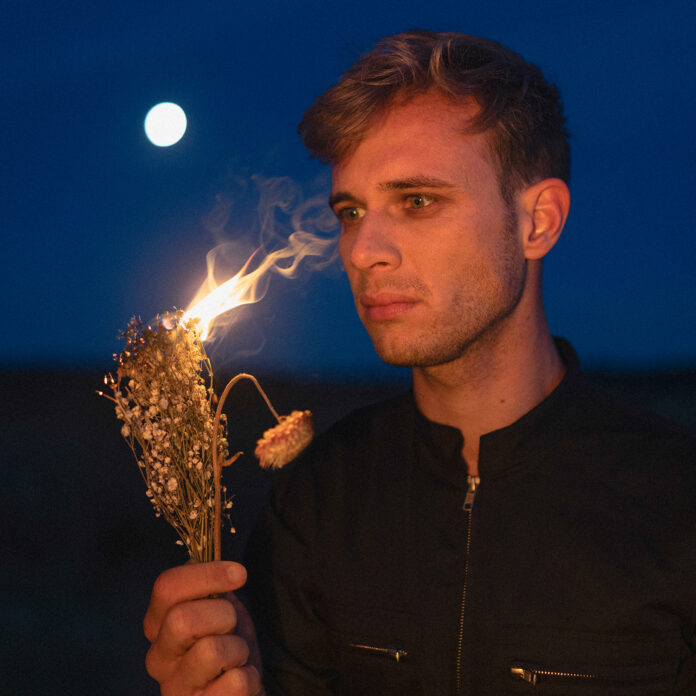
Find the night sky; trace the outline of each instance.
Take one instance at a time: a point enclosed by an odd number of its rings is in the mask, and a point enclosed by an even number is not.
[[[585,365],[637,371],[696,365],[696,286],[693,269],[696,239],[692,226],[695,186],[694,92],[696,4],[692,2],[433,2],[343,2],[181,3],[54,3],[5,0],[0,23],[0,205],[3,259],[3,339],[0,343],[0,367],[109,367],[118,332],[134,313],[146,319],[173,306],[186,307],[205,274],[205,253],[219,242],[233,242],[239,266],[258,241],[258,184],[294,189],[292,200],[328,197],[328,172],[304,152],[295,127],[309,104],[381,36],[412,28],[460,31],[501,41],[535,63],[561,88],[572,138],[572,211],[562,238],[545,263],[545,287],[551,330],[572,340]],[[228,337],[211,348],[215,362],[236,369],[258,369],[316,377],[386,375],[356,317],[345,280],[336,264],[289,281],[273,275],[265,300],[243,310]],[[175,101],[186,110],[189,127],[182,141],[168,149],[149,144],[141,127],[147,110],[159,101]],[[279,216],[281,234],[289,216]]]

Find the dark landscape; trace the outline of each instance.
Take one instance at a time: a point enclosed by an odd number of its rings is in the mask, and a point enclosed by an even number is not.
[[[158,694],[157,688],[144,671],[144,656],[148,646],[141,632],[141,622],[154,578],[165,568],[185,561],[185,552],[175,544],[174,532],[153,514],[132,456],[122,438],[110,402],[97,396],[103,371],[1,371],[0,376],[1,517],[3,537],[0,693],[20,695],[59,694]],[[280,414],[299,408],[313,410],[318,432],[355,407],[404,389],[404,384],[363,384],[291,383],[259,377]],[[594,373],[594,377],[619,394],[696,430],[696,370],[634,374]],[[234,498],[232,521],[238,534],[225,536],[225,557],[238,560],[272,482],[272,474],[259,470],[249,453],[225,473],[225,481]],[[262,431],[274,423],[250,385],[240,384],[229,399],[230,447],[250,452]]]

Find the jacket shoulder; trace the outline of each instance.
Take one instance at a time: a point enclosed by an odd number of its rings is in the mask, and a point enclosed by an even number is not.
[[[625,398],[614,393],[591,379],[583,378],[583,385],[577,394],[572,407],[575,411],[575,421],[580,428],[597,430],[608,434],[613,433],[618,436],[631,436],[644,441],[664,444],[673,443],[696,452],[696,433],[691,430]]]
[[[566,460],[575,462],[578,472],[584,472],[588,480],[598,479],[599,483],[616,492],[622,491],[647,507],[662,506],[663,510],[669,509],[675,514],[693,508],[693,500],[696,495],[696,433],[624,398],[589,380],[584,380],[583,385],[567,404],[561,427],[554,436],[559,450],[566,452]]]

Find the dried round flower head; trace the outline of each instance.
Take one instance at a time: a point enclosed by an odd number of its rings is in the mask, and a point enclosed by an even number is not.
[[[279,424],[272,428],[268,429],[257,443],[255,454],[261,467],[277,469],[282,467],[296,457],[311,442],[313,435],[313,424],[311,411],[299,411],[295,410],[289,415],[279,417]]]

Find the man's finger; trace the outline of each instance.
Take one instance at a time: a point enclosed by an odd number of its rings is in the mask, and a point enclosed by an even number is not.
[[[192,689],[202,689],[224,672],[245,666],[249,655],[249,650],[245,641],[237,636],[228,634],[220,636],[205,636],[197,641],[181,660],[174,676],[180,686]]]
[[[177,659],[159,659],[157,652],[157,645],[152,646],[146,658],[147,672],[161,685],[163,694],[199,694],[225,672],[246,666],[249,653],[247,643],[236,635],[206,636],[198,640],[184,656]]]
[[[230,602],[225,599],[205,599],[180,603],[171,608],[162,623],[156,645],[163,655],[174,657],[182,656],[193,644],[197,639],[207,635],[221,635],[232,632],[235,628],[237,623],[237,614]]]
[[[261,694],[262,687],[261,678],[257,669],[250,665],[225,672],[207,687],[204,693],[207,696],[255,696]]]
[[[153,642],[157,639],[163,618],[172,606],[179,603],[207,597],[237,589],[246,582],[246,570],[242,565],[232,562],[221,561],[208,563],[188,564],[172,568],[162,573],[155,582],[150,603],[143,624],[145,634],[149,641]]]

